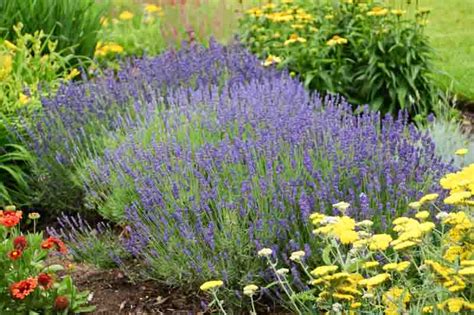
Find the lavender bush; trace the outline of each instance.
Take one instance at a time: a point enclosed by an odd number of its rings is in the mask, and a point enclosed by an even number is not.
[[[275,76],[277,72],[264,69],[256,58],[236,44],[226,47],[211,41],[208,49],[198,45],[192,45],[179,51],[170,50],[155,58],[134,59],[124,62],[118,72],[108,71],[103,75],[91,80],[84,78],[85,82],[71,82],[60,87],[56,94],[42,100],[43,110],[34,129],[30,129],[27,141],[38,157],[36,191],[39,193],[37,203],[52,209],[77,211],[82,202],[82,183],[75,178],[74,171],[77,165],[91,157],[100,155],[111,139],[123,137],[148,118],[153,111],[168,107],[168,94],[184,86],[190,87],[190,91],[208,89],[212,86],[219,86],[226,82],[233,84]]]
[[[128,224],[130,233],[124,244],[130,254],[143,260],[149,266],[143,271],[150,277],[164,279],[171,284],[196,283],[211,278],[221,278],[235,286],[257,280],[260,263],[251,257],[260,247],[272,247],[277,252],[288,252],[304,248],[320,257],[321,248],[315,242],[307,223],[311,211],[332,212],[332,204],[342,200],[351,203],[348,214],[359,220],[370,217],[381,228],[392,217],[409,213],[408,203],[420,197],[427,191],[437,188],[433,182],[448,169],[436,155],[429,137],[417,131],[404,114],[395,119],[389,116],[382,119],[379,114],[363,110],[361,114],[354,114],[350,106],[337,98],[320,99],[315,95],[310,95],[297,81],[283,76],[201,90],[178,89],[168,95],[169,110],[155,111],[153,116],[129,133],[125,139],[113,146],[86,168],[85,174],[90,174],[86,184],[89,203],[96,205],[103,216]]]

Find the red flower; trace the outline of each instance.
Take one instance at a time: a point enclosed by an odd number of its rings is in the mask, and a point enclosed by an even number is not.
[[[8,255],[11,260],[15,260],[19,259],[22,255],[22,251],[20,250],[15,249],[15,250],[10,251]]]
[[[63,296],[57,296],[55,300],[54,306],[55,310],[61,311],[67,309],[69,305],[69,301],[67,297]]]
[[[20,221],[22,217],[22,211],[17,211],[5,210],[7,211],[0,210],[0,225],[2,225],[8,228],[16,226]]]
[[[15,299],[23,300],[23,299],[34,291],[37,286],[38,283],[36,278],[30,278],[32,277],[29,278],[13,284],[10,286],[10,290],[11,296]]]
[[[25,236],[21,235],[21,236],[16,237],[13,241],[14,248],[18,250],[23,250],[25,249],[27,245],[27,241]]]
[[[38,276],[38,282],[41,287],[43,287],[43,289],[48,289],[52,287],[53,281],[52,277],[50,275],[46,273],[40,273]]]
[[[49,237],[49,238],[43,241],[41,245],[41,248],[44,249],[50,249],[54,247],[60,252],[64,254],[67,253],[67,249],[65,245],[60,239],[53,237]]]

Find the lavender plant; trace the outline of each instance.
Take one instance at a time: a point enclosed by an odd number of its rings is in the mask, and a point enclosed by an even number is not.
[[[168,107],[168,96],[170,92],[183,86],[191,86],[190,94],[195,89],[207,89],[211,86],[220,85],[227,81],[233,84],[275,75],[276,71],[265,71],[255,57],[237,45],[225,47],[211,41],[209,49],[198,45],[191,45],[179,51],[170,50],[155,58],[144,58],[129,60],[123,63],[119,72],[108,71],[102,76],[83,82],[70,82],[61,86],[58,91],[49,97],[42,100],[43,110],[34,129],[29,130],[27,142],[38,157],[35,188],[38,193],[37,202],[43,206],[54,205],[51,209],[77,211],[82,202],[82,182],[77,183],[74,172],[76,166],[89,158],[100,155],[111,139],[123,137],[149,117],[153,111]]]
[[[195,283],[217,276],[233,286],[259,278],[260,262],[251,259],[252,250],[269,247],[290,252],[302,248],[317,253],[315,257],[322,257],[321,249],[311,236],[306,224],[311,211],[316,210],[331,214],[333,204],[344,199],[353,206],[346,212],[359,220],[371,218],[381,230],[392,217],[411,213],[407,205],[409,201],[421,197],[427,189],[437,190],[434,181],[448,167],[437,157],[430,138],[407,123],[407,117],[402,113],[397,119],[364,109],[360,114],[353,113],[350,105],[337,98],[319,99],[317,95],[310,95],[297,80],[283,76],[207,89],[190,90],[184,87],[169,94],[168,101],[169,110],[155,111],[153,117],[142,124],[88,167],[84,173],[92,175],[86,181],[88,199],[105,217],[128,224],[130,234],[124,245],[129,253],[143,260],[148,266],[144,271],[149,277],[163,279],[172,284]]]

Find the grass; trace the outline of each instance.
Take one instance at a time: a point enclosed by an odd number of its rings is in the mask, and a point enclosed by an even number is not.
[[[474,0],[422,0],[420,2],[422,7],[426,7],[432,9],[431,16],[427,29],[428,33],[431,38],[433,46],[437,53],[436,65],[441,71],[437,75],[437,80],[444,89],[453,87],[453,92],[461,96],[470,100],[474,100],[474,4]]]

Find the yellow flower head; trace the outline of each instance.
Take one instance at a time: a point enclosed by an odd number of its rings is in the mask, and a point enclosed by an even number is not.
[[[12,51],[14,51],[18,49],[16,45],[11,42],[7,40],[3,40],[5,41],[3,43],[5,47]]]
[[[161,10],[163,9],[159,6],[152,4],[149,4],[145,5],[145,11],[148,13],[155,13],[163,11]]]
[[[134,16],[134,14],[132,12],[128,11],[123,11],[121,14],[120,12],[119,19],[124,20],[131,20]]]
[[[388,9],[381,7],[375,6],[377,7],[373,7],[367,14],[369,16],[383,16],[388,14]]]
[[[454,153],[459,156],[463,156],[467,154],[468,153],[468,149],[464,148],[460,148],[462,149],[459,149]]]
[[[208,281],[204,283],[200,286],[200,288],[202,291],[206,291],[218,288],[222,286],[223,286],[223,281],[219,280],[211,280],[213,281]]]
[[[9,76],[9,75],[12,71],[13,67],[13,59],[11,55],[9,54],[0,54],[0,81],[4,79]]]
[[[433,193],[432,194],[428,194],[422,197],[422,198],[418,201],[422,204],[426,202],[430,202],[436,200],[439,196],[439,194]]]
[[[321,266],[316,268],[312,271],[311,272],[312,275],[318,277],[323,276],[329,273],[337,271],[339,267],[335,265],[330,265],[326,266]]]
[[[387,280],[390,279],[390,274],[386,273],[382,273],[370,278],[364,279],[360,281],[359,280],[359,285],[368,287],[369,289],[373,287],[377,286],[381,284]]]
[[[333,46],[347,44],[348,42],[349,41],[345,38],[339,36],[339,35],[335,35],[325,43],[329,46]]]
[[[391,13],[398,16],[404,15],[407,12],[404,10],[396,9],[392,9],[394,10],[391,10]]]
[[[303,251],[296,251],[291,253],[290,260],[298,262],[302,260],[301,259],[305,256],[305,252]]]
[[[366,262],[362,264],[362,268],[367,269],[379,266],[379,262],[377,261],[370,261]]]
[[[384,250],[388,248],[391,241],[392,241],[392,237],[388,234],[375,234],[370,238],[369,243],[369,249],[373,251],[378,250]]]
[[[427,211],[422,211],[420,212],[419,212],[414,216],[418,219],[422,220],[426,220],[430,215],[431,214]]]
[[[263,66],[267,67],[274,64],[278,64],[282,61],[280,57],[275,56],[271,55],[269,55],[263,63]]]
[[[28,96],[23,93],[20,92],[19,95],[19,100],[20,104],[24,105],[28,103],[30,99]]]

